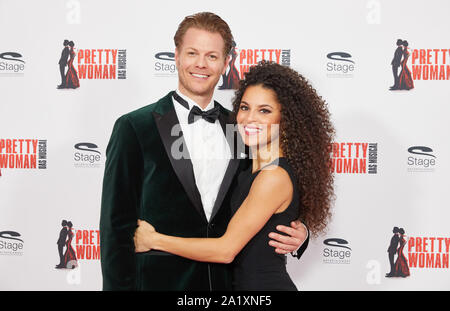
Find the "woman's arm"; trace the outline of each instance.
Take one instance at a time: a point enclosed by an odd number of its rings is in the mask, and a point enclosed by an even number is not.
[[[293,188],[288,173],[279,166],[274,169],[261,171],[255,179],[251,187],[249,194],[231,220],[224,235],[219,238],[183,238],[165,235],[156,232],[148,223],[142,229],[140,225],[136,231],[135,239],[137,247],[137,251],[145,249],[154,249],[168,252],[197,261],[228,263],[232,262],[234,258],[250,240],[266,223],[271,216],[278,210],[284,210],[289,204],[292,198],[293,192]]]

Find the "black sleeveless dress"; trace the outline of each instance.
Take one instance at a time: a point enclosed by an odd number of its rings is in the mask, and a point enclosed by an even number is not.
[[[276,225],[283,225],[290,226],[290,222],[298,219],[299,213],[299,195],[295,176],[292,169],[285,158],[281,157],[270,164],[275,164],[287,171],[293,184],[293,197],[291,203],[283,212],[273,215],[264,226],[248,243],[235,258],[233,265],[233,290],[250,291],[294,291],[298,290],[286,271],[286,255],[278,254],[275,252],[275,248],[268,244],[270,239],[268,235],[271,232],[277,232]],[[252,164],[250,167],[242,172],[238,177],[238,183],[232,195],[231,202],[231,206],[232,214],[234,214],[248,195],[253,181],[261,170],[252,173]]]

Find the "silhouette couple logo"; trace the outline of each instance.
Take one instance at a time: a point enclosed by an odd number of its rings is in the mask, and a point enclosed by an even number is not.
[[[408,50],[408,41],[399,39],[397,41],[397,47],[394,54],[394,57],[391,63],[394,79],[394,85],[389,88],[389,90],[409,90],[414,88],[414,85],[410,70],[407,66],[407,62],[410,54]],[[401,68],[400,74],[397,73],[400,66]]]
[[[219,90],[236,89],[239,87],[239,72],[236,67],[235,64],[238,55],[236,51],[236,44],[233,40],[232,44],[231,57],[228,68],[230,68],[222,75],[222,79],[223,83],[218,88]]]
[[[73,225],[71,221],[63,220],[61,224],[63,228],[61,230],[59,235],[59,239],[57,240],[58,250],[60,260],[59,264],[56,265],[55,269],[75,269],[78,265],[76,255],[74,250],[72,247],[71,242],[73,238],[74,234],[72,230]],[[65,251],[63,250],[65,246]]]
[[[73,64],[76,54],[74,48],[74,42],[72,41],[64,40],[63,45],[64,45],[59,62],[60,71],[61,77],[61,84],[56,87],[59,89],[64,89],[69,88],[74,89],[80,86],[78,75],[76,70]],[[67,71],[65,70],[67,66]]]
[[[387,249],[390,265],[390,272],[386,274],[386,277],[406,277],[410,275],[408,263],[406,258],[403,254],[403,249],[406,244],[407,240],[404,229],[402,228],[394,227],[393,230],[394,235],[392,236],[390,244],[388,250]],[[397,259],[394,262],[394,258],[397,253]]]

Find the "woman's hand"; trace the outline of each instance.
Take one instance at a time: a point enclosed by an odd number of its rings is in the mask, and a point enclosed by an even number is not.
[[[147,222],[142,220],[138,220],[138,226],[135,232],[134,239],[135,248],[135,252],[144,252],[148,251],[152,249],[152,241],[154,237],[157,233],[155,229],[152,225]]]

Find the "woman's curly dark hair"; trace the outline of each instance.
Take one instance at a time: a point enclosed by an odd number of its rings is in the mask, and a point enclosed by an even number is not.
[[[248,86],[260,85],[274,91],[281,106],[280,139],[280,146],[289,163],[293,168],[297,178],[301,205],[300,218],[309,229],[311,233],[315,236],[324,231],[331,216],[330,208],[334,199],[334,176],[330,168],[331,153],[329,148],[334,139],[335,131],[330,119],[330,115],[325,102],[303,76],[290,68],[273,62],[263,61],[251,68],[245,75],[245,79],[241,80],[233,102],[233,111],[238,113],[242,98]]]

